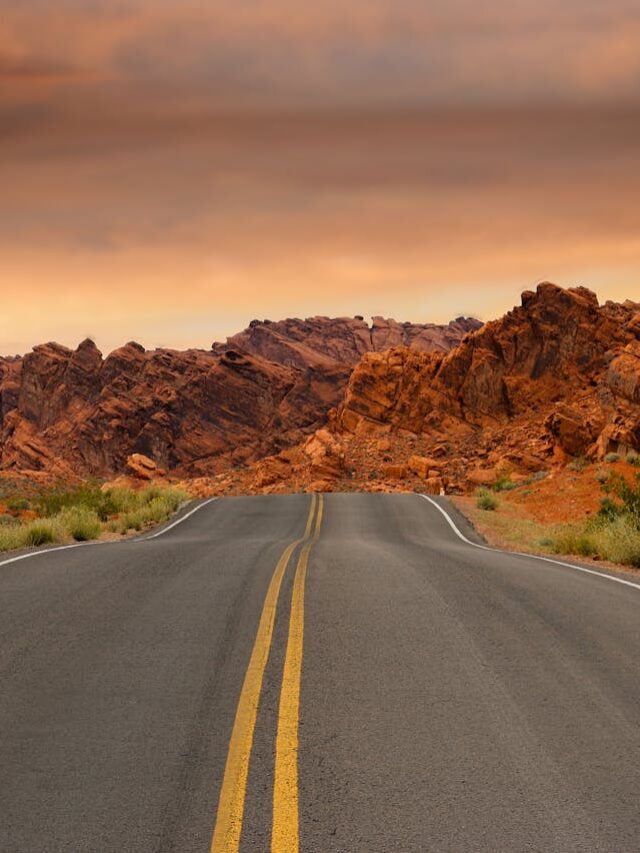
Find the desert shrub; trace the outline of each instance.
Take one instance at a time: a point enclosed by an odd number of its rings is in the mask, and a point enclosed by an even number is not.
[[[476,506],[480,509],[488,511],[495,511],[498,507],[498,502],[494,495],[492,495],[486,488],[481,488],[476,491]]]
[[[5,551],[23,547],[20,535],[20,525],[14,525],[10,526],[4,526],[0,527],[0,551]]]
[[[30,508],[30,503],[26,498],[22,497],[14,497],[6,500],[6,505],[7,509],[11,512],[19,512],[27,510]]]
[[[37,520],[23,526],[21,532],[21,538],[25,547],[36,546],[53,543],[58,541],[62,538],[59,526],[51,520]]]
[[[110,506],[112,507],[112,514],[126,513],[136,508],[139,504],[140,499],[138,493],[130,489],[120,487],[116,487],[107,490],[105,493],[108,497]]]
[[[621,514],[619,517],[608,523],[601,524],[594,528],[592,536],[599,554],[603,557],[613,562],[640,568],[640,529],[636,521],[627,514]]]
[[[138,494],[140,502],[142,505],[150,503],[157,498],[161,497],[168,490],[155,485],[150,485],[141,490]]]
[[[497,478],[493,484],[492,487],[495,492],[509,491],[516,488],[518,484],[511,481],[510,475],[502,475]]]
[[[139,531],[145,526],[154,523],[160,523],[166,520],[172,513],[176,511],[183,502],[188,499],[188,495],[180,490],[172,488],[149,487],[136,494],[136,500],[132,503],[131,507],[123,516],[120,521],[120,532],[125,534],[132,529]]]
[[[575,458],[570,462],[568,466],[570,470],[578,473],[582,473],[588,465],[588,460],[584,456],[580,456]]]
[[[552,544],[553,550],[557,553],[578,555],[587,557],[594,556],[599,553],[598,547],[593,536],[582,525],[577,525],[567,524],[562,526],[552,538]]]
[[[598,516],[605,521],[613,521],[620,513],[621,509],[620,505],[615,503],[610,497],[606,497],[601,500],[600,509],[599,507]]]
[[[143,513],[144,521],[159,523],[165,520],[171,512],[171,507],[167,498],[159,496],[150,501],[147,505]]]
[[[123,535],[129,532],[129,530],[134,530],[138,531],[141,530],[144,522],[141,509],[131,510],[123,515],[120,522],[120,531]]]
[[[620,455],[615,452],[610,452],[605,455],[604,460],[606,463],[611,464],[620,461]]]
[[[46,520],[37,520],[0,527],[0,551],[19,549],[38,546],[63,541],[64,533],[56,520],[48,519]]]
[[[177,489],[151,486],[137,492],[130,489],[116,488],[103,491],[97,486],[89,484],[70,489],[60,488],[34,497],[33,503],[42,517],[31,522],[22,522],[10,515],[0,517],[0,551],[28,547],[69,540],[86,541],[98,538],[105,526],[110,532],[121,531],[124,535],[130,530],[140,530],[150,524],[163,522],[188,498],[187,494]]]
[[[636,466],[640,464],[640,456],[636,451],[632,450],[627,453],[625,460],[629,464]]]
[[[63,529],[76,541],[86,541],[95,539],[99,537],[102,529],[99,516],[96,512],[84,506],[75,506],[64,510],[56,517]]]
[[[610,476],[611,476],[610,472],[603,468],[598,468],[594,476],[597,481],[603,486],[608,481]]]
[[[170,513],[175,512],[183,503],[189,499],[189,497],[186,493],[174,488],[164,490],[163,495]]]
[[[105,521],[110,515],[119,512],[115,504],[110,490],[102,491],[97,485],[89,484],[84,484],[73,488],[56,490],[43,494],[38,498],[37,507],[39,514],[44,517],[56,516],[63,511],[75,507],[94,512],[100,520]]]
[[[621,474],[611,474],[603,485],[603,489],[608,496],[614,495],[620,502],[619,508],[621,512],[627,514],[636,525],[640,527],[640,472],[635,473],[635,482],[631,485]]]

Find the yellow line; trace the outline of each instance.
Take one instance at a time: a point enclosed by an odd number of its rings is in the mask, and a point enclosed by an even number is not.
[[[252,653],[243,684],[230,741],[214,831],[210,849],[211,853],[235,853],[239,848],[243,820],[248,771],[259,702],[264,673],[270,650],[279,592],[291,555],[296,547],[307,539],[311,531],[317,500],[313,494],[304,536],[290,544],[283,553],[276,567],[267,591]]]
[[[319,535],[323,511],[323,500],[320,496],[313,539],[304,545],[298,561],[293,588],[289,630],[280,699],[276,748],[273,802],[272,853],[297,853],[299,849],[298,759],[298,732],[304,625],[304,589],[310,551]]]

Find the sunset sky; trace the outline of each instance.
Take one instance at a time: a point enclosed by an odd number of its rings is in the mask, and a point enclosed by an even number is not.
[[[590,286],[604,299],[640,298],[640,8],[637,0],[435,0],[326,0],[314,5],[292,0],[54,0],[0,0],[0,353],[23,352],[51,338],[71,346],[90,334],[105,352],[133,338],[148,346],[206,346],[246,326],[253,317],[380,314],[401,320],[444,321],[465,312],[489,319],[517,303],[520,291],[543,279]]]

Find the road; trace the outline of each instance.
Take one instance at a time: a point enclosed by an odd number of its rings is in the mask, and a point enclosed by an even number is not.
[[[143,851],[297,851],[363,853],[386,851],[635,851],[640,850],[640,588],[553,563],[475,547],[461,539],[437,506],[418,495],[331,494],[228,498],[209,503],[157,538],[53,551],[0,566],[0,850],[4,853]],[[466,538],[480,541],[445,499],[437,499]]]

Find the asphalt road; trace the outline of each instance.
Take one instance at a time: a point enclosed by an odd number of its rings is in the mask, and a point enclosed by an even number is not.
[[[461,540],[438,508],[417,495],[332,494],[217,499],[157,538],[60,550],[0,566],[0,850],[68,853],[122,851],[296,851],[364,853],[383,851],[640,851],[640,588],[544,561],[480,549]],[[447,502],[440,501],[465,536],[478,540]]]

